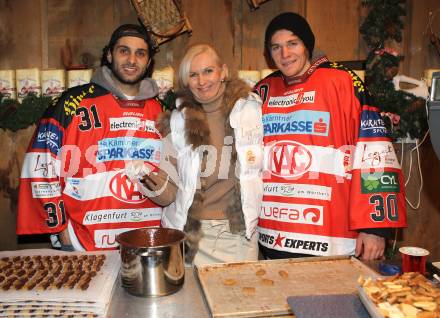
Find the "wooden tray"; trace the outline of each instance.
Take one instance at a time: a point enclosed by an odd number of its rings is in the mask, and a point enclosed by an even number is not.
[[[357,293],[357,280],[360,275],[376,277],[377,273],[356,259],[348,257],[314,257],[312,258],[305,258],[236,263],[205,265],[195,267],[195,272],[202,290],[207,304],[213,317],[254,317],[292,315],[290,308],[287,302],[287,296],[325,295],[351,293]]]

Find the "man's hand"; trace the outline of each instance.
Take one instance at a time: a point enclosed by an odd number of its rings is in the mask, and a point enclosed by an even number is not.
[[[369,234],[362,232],[360,232],[357,238],[356,243],[355,255],[363,260],[369,260],[382,259],[384,254],[385,244],[385,238],[373,234]]]
[[[59,238],[61,242],[62,245],[70,245],[72,244],[68,233],[68,229],[66,227],[66,229],[59,233]]]

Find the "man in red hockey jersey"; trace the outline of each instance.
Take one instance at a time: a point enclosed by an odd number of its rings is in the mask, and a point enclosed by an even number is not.
[[[120,233],[135,228],[160,225],[162,206],[168,204],[174,199],[166,196],[173,191],[155,191],[173,185],[170,181],[165,185],[166,175],[161,171],[150,174],[155,185],[151,189],[151,196],[147,197],[127,171],[127,164],[135,162],[157,166],[161,157],[162,143],[155,127],[156,118],[161,111],[160,105],[155,98],[158,93],[157,84],[147,76],[154,52],[149,34],[139,25],[125,24],[114,30],[108,45],[104,48],[101,66],[95,73],[90,83],[67,90],[46,112],[38,125],[25,157],[21,175],[17,224],[17,234],[60,233],[61,248],[65,250],[86,250],[109,249],[116,247],[115,236]]]
[[[265,35],[265,50],[279,70],[266,77],[255,86],[255,90],[263,100],[263,113],[265,161],[264,193],[258,228],[260,249],[265,258],[281,258],[317,255],[355,255],[367,260],[383,258],[385,239],[393,235],[393,228],[406,227],[406,213],[403,178],[400,167],[378,108],[369,104],[369,97],[363,82],[351,71],[336,63],[332,63],[324,56],[312,58],[315,40],[314,35],[307,21],[300,15],[293,13],[283,13],[274,18],[267,27]]]

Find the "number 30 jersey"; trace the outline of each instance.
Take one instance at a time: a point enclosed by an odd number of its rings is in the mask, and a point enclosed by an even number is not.
[[[144,196],[124,173],[125,161],[140,160],[158,165],[160,158],[162,145],[155,127],[156,118],[161,111],[159,103],[153,99],[137,101],[119,100],[107,90],[96,84],[91,83],[70,89],[64,93],[56,103],[48,109],[39,124],[31,141],[24,159],[20,182],[17,227],[17,234],[57,233],[67,228],[75,248],[89,250],[116,248],[115,236],[121,232],[136,228],[160,225],[161,208]]]
[[[264,191],[259,223],[259,244],[273,252],[318,255],[347,255],[354,254],[358,232],[367,229],[406,227],[406,212],[402,173],[383,121],[377,108],[369,105],[364,85],[354,73],[324,58],[315,63],[302,78],[288,82],[278,70],[258,83],[255,89],[264,102],[262,111],[264,131]]]

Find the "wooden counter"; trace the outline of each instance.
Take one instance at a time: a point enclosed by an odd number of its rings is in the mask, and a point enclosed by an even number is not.
[[[326,293],[334,294],[344,292],[350,293],[355,291],[359,274],[375,276],[375,272],[357,260],[346,257],[318,257],[314,258],[262,261],[256,262],[229,264],[207,265],[194,269],[195,275],[192,269],[187,268],[185,274],[185,282],[183,288],[176,293],[168,296],[153,298],[144,298],[132,296],[125,291],[118,282],[112,299],[108,317],[114,318],[125,317],[216,317],[262,317],[266,316],[287,317],[293,317],[286,300],[287,296]],[[255,294],[243,295],[243,287],[251,287],[255,287]],[[236,284],[227,286],[222,282],[226,279],[236,279]],[[261,284],[263,279],[273,280],[274,285]],[[260,269],[264,269],[265,273],[257,277],[256,272]],[[287,277],[280,276],[280,270],[288,273]]]

